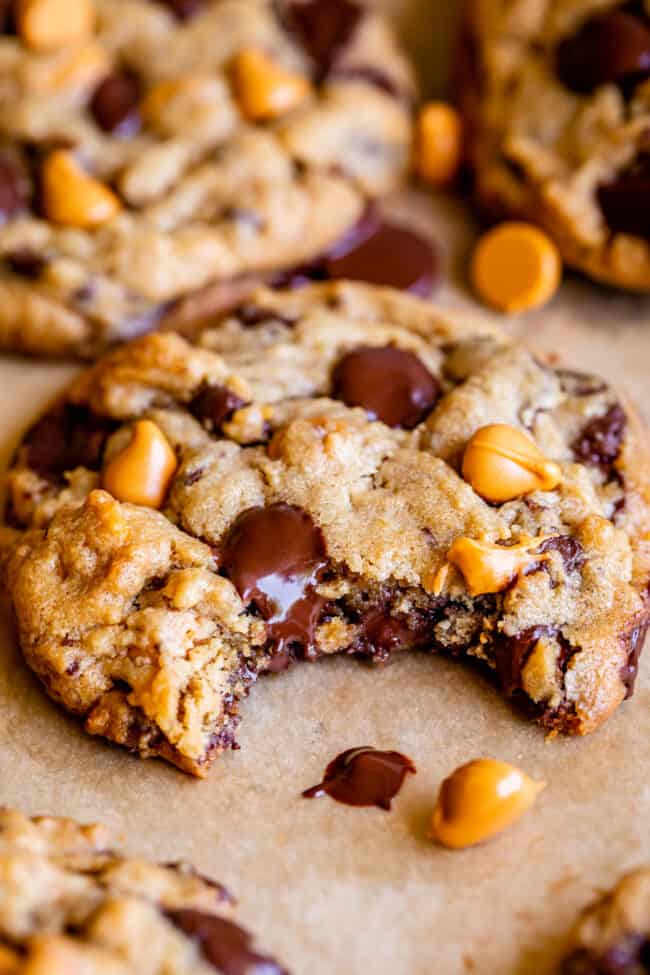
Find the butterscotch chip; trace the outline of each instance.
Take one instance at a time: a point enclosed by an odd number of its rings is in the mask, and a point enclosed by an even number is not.
[[[43,202],[46,213],[54,223],[83,229],[100,226],[115,217],[121,209],[120,201],[112,191],[98,180],[84,171],[71,152],[64,150],[54,150],[43,163],[42,182]]]
[[[453,182],[459,170],[462,154],[463,138],[462,123],[457,111],[450,105],[443,102],[434,101],[426,104],[420,111],[417,122],[415,151],[416,155],[415,164],[420,177],[436,188],[444,187]]]
[[[472,281],[477,292],[488,304],[506,312],[517,312],[529,310],[543,305],[548,302],[558,289],[561,277],[561,260],[556,248],[550,238],[540,230],[531,225],[517,222],[507,222],[489,231],[479,240],[475,249],[471,267]]]
[[[460,323],[417,298],[354,283],[325,284],[292,291],[261,290],[190,342],[171,332],[155,333],[118,348],[78,377],[60,401],[27,432],[7,476],[7,516],[17,541],[4,555],[5,577],[25,658],[57,701],[81,717],[87,730],[147,756],[158,755],[199,776],[234,741],[238,704],[260,673],[339,652],[379,660],[412,648],[478,662],[548,730],[583,735],[600,726],[631,692],[650,611],[646,447],[628,410],[607,383],[542,365],[530,352],[486,324]]]
[[[621,4],[615,0],[563,2],[540,0],[533,7],[525,0],[504,4],[499,0],[470,0],[464,5],[463,44],[455,89],[466,121],[467,155],[473,171],[477,199],[490,217],[532,221],[552,237],[566,263],[601,281],[632,290],[650,292],[650,212],[647,204],[650,181],[650,158],[647,135],[650,124],[650,103],[647,93],[650,58],[650,21],[647,4]]]
[[[52,817],[28,817],[16,810],[0,807],[0,972],[4,975],[129,975],[146,972],[155,975],[203,975],[209,972],[232,973],[262,971],[267,975],[287,975],[281,965],[258,948],[251,934],[237,923],[233,897],[226,888],[206,877],[185,861],[161,866],[141,859],[129,859],[117,852],[108,831],[101,826],[80,825],[72,820]]]
[[[349,277],[414,289],[431,287],[432,247],[416,234],[369,220],[375,203],[403,185],[411,164],[415,92],[413,73],[386,18],[371,3],[277,0],[17,0],[17,31],[2,34],[3,63],[0,90],[0,348],[36,354],[93,357],[118,342],[176,322],[190,335],[219,312],[237,304],[261,284],[311,274],[318,280]],[[72,151],[83,173],[102,187],[60,190],[43,201],[41,161],[55,146]],[[15,257],[29,251],[43,272],[35,276]],[[396,245],[402,260],[390,260]]]
[[[545,783],[534,781],[522,771],[509,764],[491,759],[478,759],[458,768],[442,783],[433,815],[431,828],[432,836],[445,846],[456,849],[468,847],[489,839],[513,824],[527,811],[531,808]]]

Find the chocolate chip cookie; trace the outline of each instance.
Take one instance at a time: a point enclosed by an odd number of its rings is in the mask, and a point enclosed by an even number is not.
[[[554,237],[567,263],[597,279],[627,289],[650,292],[650,4],[645,0],[623,3],[613,0],[541,0],[535,4],[522,0],[467,0],[459,75],[460,96],[468,126],[468,148],[480,201],[494,216],[513,215],[539,223]]]
[[[156,865],[143,860],[126,859],[113,851],[108,832],[102,826],[83,826],[67,819],[48,817],[29,818],[16,810],[0,808],[0,971],[5,975],[162,975],[244,975],[287,975],[285,968],[257,949],[250,934],[233,920],[233,899],[226,889],[199,874],[187,863]]]
[[[0,10],[0,347],[38,354],[90,356],[116,341],[132,338],[170,319],[187,327],[240,299],[256,281],[291,276],[380,276],[380,282],[423,290],[430,286],[432,252],[419,237],[379,220],[369,204],[400,184],[410,161],[413,82],[411,71],[382,15],[348,0],[8,0]],[[401,270],[391,267],[391,253],[402,255]]]
[[[639,975],[648,971],[650,964],[650,870],[646,867],[635,871],[622,878],[615,888],[586,909],[582,915],[572,935],[570,949],[560,969],[562,975]]]
[[[606,383],[589,375],[552,368],[496,330],[444,314],[414,297],[361,284],[327,283],[285,293],[264,289],[190,343],[175,333],[152,333],[110,353],[78,378],[63,396],[26,434],[8,474],[7,532],[14,540],[5,556],[5,575],[24,655],[54,698],[83,719],[87,729],[144,755],[160,755],[195,775],[204,775],[217,753],[233,744],[239,701],[260,674],[339,652],[381,662],[408,648],[475,660],[549,730],[583,735],[599,726],[632,691],[639,655],[650,616],[647,452],[634,417]]]

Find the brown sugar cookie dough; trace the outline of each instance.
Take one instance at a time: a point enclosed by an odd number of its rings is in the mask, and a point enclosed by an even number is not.
[[[642,975],[650,969],[650,868],[644,867],[624,876],[614,889],[585,909],[572,934],[567,955],[560,967],[560,975]]]
[[[10,0],[0,5],[0,348],[45,355],[92,355],[116,341],[132,338],[170,319],[188,326],[241,299],[255,282],[319,258],[321,274],[358,277],[357,248],[372,231],[393,250],[397,228],[369,228],[364,216],[370,203],[400,185],[410,161],[414,87],[411,71],[382,15],[351,0],[195,0],[175,3],[153,0]],[[408,234],[407,247],[424,247],[419,238]],[[425,288],[420,279],[404,285]]]
[[[514,695],[548,730],[585,735],[600,725],[631,692],[649,615],[647,453],[634,417],[607,384],[589,375],[550,368],[499,332],[440,313],[426,302],[387,289],[335,282],[286,293],[263,290],[191,344],[173,333],[154,333],[116,350],[79,376],[60,401],[27,432],[8,473],[7,519],[15,540],[5,556],[5,576],[25,657],[56,701],[84,720],[87,728],[144,755],[159,755],[200,776],[218,752],[232,745],[239,701],[259,674],[341,651],[380,661],[409,648],[473,659],[491,671],[505,695]]]
[[[599,280],[627,289],[650,292],[650,5],[647,0],[623,3],[618,0],[540,0],[466,0],[458,90],[467,124],[468,149],[479,199],[491,215],[520,217],[540,224],[552,235],[567,263]]]
[[[243,975],[288,975],[283,967],[256,947],[253,937],[233,919],[233,899],[225,888],[201,875],[188,863],[157,865],[138,859],[127,859],[114,851],[108,831],[100,826],[83,826],[65,818],[29,817],[18,811],[0,807],[0,972],[4,975],[213,975]]]

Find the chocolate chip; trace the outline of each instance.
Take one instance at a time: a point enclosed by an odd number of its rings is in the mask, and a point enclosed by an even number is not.
[[[387,607],[377,606],[364,613],[360,621],[360,631],[358,636],[350,650],[355,653],[359,653],[371,656],[374,662],[384,662],[392,653],[407,649],[429,646],[433,643],[433,628],[436,614],[427,615],[419,613],[392,615]]]
[[[10,252],[6,257],[6,261],[11,270],[17,275],[32,280],[39,278],[47,264],[47,259],[37,253],[25,248],[21,250]]]
[[[223,975],[287,975],[286,971],[271,956],[263,955],[254,950],[251,934],[231,921],[192,909],[166,910],[166,917],[186,935],[196,941],[204,959]]]
[[[580,542],[571,536],[567,535],[557,535],[549,538],[542,542],[538,548],[536,554],[542,554],[553,550],[559,552],[562,558],[567,574],[581,569],[585,561],[585,557],[583,548]]]
[[[26,464],[45,478],[58,479],[66,472],[78,467],[96,470],[100,468],[104,446],[109,435],[118,426],[115,421],[96,415],[84,407],[61,402],[42,418],[29,430],[24,439],[26,451]]]
[[[348,750],[340,754],[327,766],[321,783],[306,790],[301,794],[306,798],[317,798],[326,794],[339,802],[354,806],[376,806],[385,810],[390,810],[392,800],[399,791],[407,774],[416,772],[416,768],[409,758],[396,751],[382,751],[367,746]]]
[[[333,396],[352,407],[357,406],[364,408],[371,419],[377,419],[392,427],[413,428],[430,413],[440,393],[440,385],[419,358],[413,352],[389,346],[379,347],[362,347],[347,354],[337,364],[333,373]]]
[[[352,0],[289,0],[278,5],[279,15],[286,28],[295,35],[307,53],[315,63],[318,80],[322,80],[330,71],[341,53],[351,40],[363,16],[363,12],[360,6]]]
[[[640,81],[650,75],[650,26],[637,16],[621,10],[614,10],[593,16],[573,35],[562,41],[558,47],[556,62],[558,75],[566,86],[579,93],[589,93],[599,86],[608,83],[625,83],[631,80]]]
[[[246,402],[225,385],[212,385],[200,390],[190,403],[189,408],[190,412],[198,419],[211,431],[220,432],[224,423],[230,419],[234,412],[244,406]]]
[[[621,172],[616,179],[600,185],[598,189],[598,201],[604,217],[611,231],[615,233],[623,233],[636,236],[650,240],[650,153],[644,153],[627,169]]]
[[[501,634],[495,639],[493,647],[497,678],[504,693],[510,697],[521,685],[521,675],[528,659],[540,638],[548,632],[548,628],[543,626],[537,626],[525,630],[518,634],[511,636]]]
[[[157,1],[170,8],[173,14],[180,20],[185,20],[190,18],[196,14],[204,5],[205,0],[159,0]]]
[[[429,297],[438,273],[438,260],[432,244],[408,228],[385,221],[379,225],[375,231],[358,242],[345,240],[326,257],[324,264],[327,275],[331,280],[343,278],[396,288],[424,297]]]
[[[239,515],[224,540],[220,560],[221,571],[232,581],[244,602],[253,605],[266,621],[270,649],[275,654],[286,656],[286,662],[294,655],[315,656],[315,633],[327,601],[315,592],[314,588],[327,564],[326,546],[321,530],[315,525],[309,514],[300,508],[282,503],[252,508]]]
[[[15,32],[15,25],[14,10],[15,0],[0,0],[0,33],[6,34]]]
[[[641,652],[643,648],[646,635],[650,626],[650,585],[646,590],[645,596],[646,608],[641,614],[635,625],[628,631],[620,636],[620,640],[627,655],[627,660],[621,671],[621,679],[626,689],[626,699],[633,696],[635,683],[638,672],[638,665]]]
[[[614,404],[601,416],[596,417],[587,423],[572,445],[572,450],[577,460],[587,465],[601,468],[604,472],[609,472],[619,455],[627,423],[627,418],[625,412],[619,404]]]
[[[90,105],[94,117],[98,124],[104,131],[125,136],[133,135],[139,127],[140,120],[137,108],[140,97],[140,86],[138,80],[132,75],[123,71],[115,71],[106,77],[95,90]]]
[[[31,188],[29,179],[25,170],[21,165],[19,159],[8,153],[1,153],[0,158],[0,225],[29,208],[31,196]]]

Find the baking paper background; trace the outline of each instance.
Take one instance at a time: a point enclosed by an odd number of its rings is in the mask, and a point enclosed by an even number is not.
[[[296,667],[292,672],[261,680],[242,707],[241,750],[219,759],[208,780],[200,783],[159,762],[144,762],[87,735],[47,699],[23,664],[8,621],[0,628],[0,801],[34,813],[50,813],[106,822],[130,851],[166,861],[185,857],[232,888],[239,898],[241,917],[296,975],[456,975],[545,975],[552,972],[575,912],[626,869],[650,860],[650,651],[643,662],[635,696],[598,733],[586,739],[549,741],[501,700],[486,680],[455,663],[427,656],[405,656],[381,670],[343,659]],[[631,395],[650,420],[650,300],[621,296],[569,276],[559,296],[545,311],[520,318],[507,326],[544,351],[577,368],[601,372]],[[442,850],[425,837],[439,781],[457,765],[483,754],[511,761],[549,784],[534,810],[516,827],[489,845],[458,853]],[[303,801],[299,792],[319,780],[325,764],[343,749],[365,744],[402,750],[415,761],[419,774],[408,778],[390,813],[344,807],[329,800]],[[475,229],[462,202],[423,194],[395,203],[439,242],[445,270],[435,299],[443,305],[485,316],[466,291],[463,272]],[[74,372],[74,367],[0,359],[0,460],[5,463],[22,429]],[[451,5],[425,0],[388,0],[432,91],[442,84],[455,11]]]

